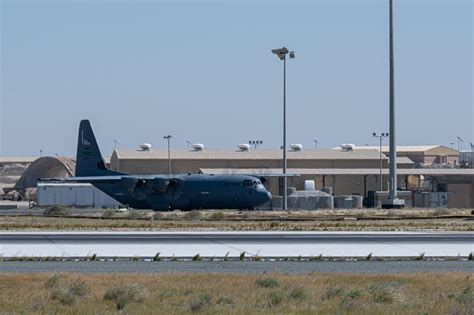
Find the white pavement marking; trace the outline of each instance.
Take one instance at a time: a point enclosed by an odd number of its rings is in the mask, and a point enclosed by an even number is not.
[[[388,235],[405,236],[446,236],[459,234],[472,235],[474,241],[474,233],[458,233],[444,232],[440,233],[410,232],[245,232],[0,232],[0,255],[5,257],[40,256],[74,256],[83,257],[95,254],[99,256],[119,256],[123,257],[146,256],[153,256],[159,252],[164,256],[188,257],[198,254],[202,256],[225,256],[228,252],[230,257],[236,257],[245,251],[247,256],[254,255],[276,257],[309,256],[339,256],[344,257],[360,256],[365,257],[371,252],[373,256],[396,256],[400,257],[417,256],[423,252],[426,256],[465,256],[474,251],[474,243],[458,242],[437,242],[422,240],[418,242],[404,242],[395,238],[391,242],[386,240],[378,242],[377,236],[383,237]],[[109,243],[99,239],[95,242],[84,243],[79,240],[51,239],[55,235],[107,235],[128,236],[152,235],[169,236],[168,239],[182,235],[197,236],[189,243],[181,241],[160,243],[159,238],[144,243],[118,242]],[[289,239],[295,238],[294,242],[288,243],[269,242],[256,239],[252,242],[246,241],[236,238],[232,241],[213,239],[211,235],[236,235],[240,236],[251,235],[279,235]],[[298,242],[297,238],[305,239],[314,236],[323,236],[340,235],[348,237],[352,235],[360,238],[362,233],[372,241],[349,242],[343,239],[337,241],[308,243],[308,241]],[[40,235],[41,242],[33,242],[26,240],[11,242],[6,239],[2,240],[1,236]]]

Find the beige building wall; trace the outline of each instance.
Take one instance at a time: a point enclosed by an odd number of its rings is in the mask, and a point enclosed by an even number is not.
[[[186,159],[182,160],[176,159],[172,159],[172,173],[196,173],[202,168],[263,168],[281,168],[282,164],[281,160],[233,160],[201,159]],[[133,174],[168,174],[168,160],[158,159],[149,160],[145,159],[119,159],[121,160],[111,159],[111,168],[116,171]],[[379,168],[379,161],[373,160],[288,160],[288,168]]]
[[[457,183],[449,184],[448,182],[448,190],[450,193],[448,197],[448,208],[472,208],[474,205],[472,202],[472,197],[474,193],[473,184],[466,183],[466,184]]]

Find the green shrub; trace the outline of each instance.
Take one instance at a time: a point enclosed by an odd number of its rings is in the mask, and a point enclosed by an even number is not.
[[[145,217],[145,213],[143,211],[135,210],[130,210],[127,217],[130,219],[138,219],[143,218]]]
[[[259,279],[256,280],[256,284],[260,287],[269,288],[279,287],[281,285],[279,280],[274,278],[268,277],[267,278]]]
[[[117,310],[123,310],[127,304],[135,302],[142,302],[146,296],[146,292],[143,286],[137,283],[133,283],[131,284],[127,284],[120,286],[108,289],[105,294],[103,298],[105,300],[113,301],[116,305]]]
[[[368,291],[369,291],[374,301],[378,303],[384,303],[388,304],[392,303],[394,299],[393,296],[392,292],[385,286],[387,285],[379,284],[380,285],[370,284],[369,287]]]
[[[60,283],[62,283],[62,279],[63,279],[62,275],[58,274],[55,274],[49,278],[44,284],[45,288],[51,289],[56,287],[59,286]]]
[[[241,253],[239,257],[239,260],[242,261],[245,259],[245,251]]]
[[[472,304],[474,308],[474,293],[473,286],[469,285],[463,289],[459,292],[455,294],[451,294],[447,297],[452,298],[454,298],[458,303],[463,304]]]
[[[116,212],[114,209],[107,209],[107,210],[103,212],[102,217],[103,218],[111,218],[115,216]]]
[[[58,287],[52,291],[51,297],[53,300],[57,300],[59,302],[64,305],[70,305],[75,303],[77,299],[77,297],[70,291],[69,291],[67,287]]]
[[[229,305],[235,304],[235,303],[232,298],[231,298],[227,296],[223,296],[219,298],[216,302],[216,304],[220,304]]]
[[[74,295],[78,297],[85,297],[88,293],[88,288],[85,282],[79,279],[76,279],[76,280],[67,286],[68,290]]]
[[[197,220],[201,219],[201,212],[197,210],[193,210],[189,212],[185,212],[184,219],[189,220]]]
[[[283,300],[284,298],[284,294],[280,291],[271,291],[268,296],[267,305],[271,307],[280,304]]]
[[[298,285],[291,287],[288,292],[288,295],[289,299],[302,300],[306,298],[307,296],[307,292],[306,287],[305,287],[301,285]]]
[[[159,212],[155,212],[152,217],[154,221],[155,220],[163,220],[164,217],[163,213]]]
[[[225,217],[224,213],[220,211],[218,212],[213,212],[210,217],[211,220],[218,221],[223,220]]]
[[[201,261],[202,260],[202,256],[201,258],[200,254],[195,254],[197,255],[193,256],[192,261]]]
[[[54,205],[49,207],[48,207],[44,210],[43,215],[48,216],[64,216],[68,215],[68,211],[66,207],[64,206],[58,205]]]
[[[199,311],[203,309],[204,307],[212,305],[211,304],[211,296],[207,293],[201,293],[200,295],[195,298],[192,299],[189,303],[189,309],[193,312]]]
[[[85,297],[89,291],[87,286],[85,282],[78,279],[71,283],[67,284],[63,282],[62,278],[56,276],[52,276],[45,284],[46,287],[52,289],[51,298],[58,301],[64,305],[70,305],[75,303],[78,298]]]
[[[328,287],[325,293],[323,294],[322,299],[325,300],[329,300],[336,297],[343,297],[345,290],[337,286],[330,286],[332,287]]]

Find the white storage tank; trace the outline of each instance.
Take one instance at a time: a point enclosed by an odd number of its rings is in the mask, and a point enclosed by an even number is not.
[[[304,190],[307,191],[315,191],[315,181],[313,180],[305,180],[304,183]]]
[[[115,208],[120,206],[120,203],[92,185],[87,183],[56,183],[38,182],[37,189],[37,194],[38,204],[41,206],[62,205],[67,206],[91,207],[98,208]]]

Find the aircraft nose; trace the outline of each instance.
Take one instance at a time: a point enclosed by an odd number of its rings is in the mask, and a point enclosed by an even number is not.
[[[271,200],[272,198],[272,196],[270,192],[266,191],[264,195],[264,202],[267,202]]]

